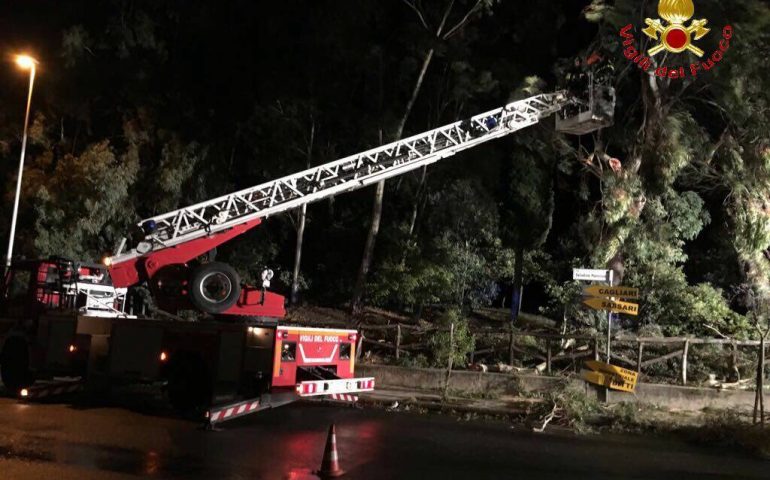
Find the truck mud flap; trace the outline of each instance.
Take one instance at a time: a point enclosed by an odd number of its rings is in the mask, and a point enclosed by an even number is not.
[[[72,380],[66,380],[50,382],[33,385],[29,387],[21,389],[19,393],[19,399],[26,401],[41,400],[47,398],[69,394],[84,391],[85,385],[81,378]]]
[[[354,403],[358,402],[359,398],[357,395],[347,394],[333,394],[322,398],[329,401],[335,402],[350,403]]]

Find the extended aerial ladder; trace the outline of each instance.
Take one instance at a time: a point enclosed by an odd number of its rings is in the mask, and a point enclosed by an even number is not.
[[[258,317],[282,317],[284,313],[284,297],[267,291],[272,272],[264,270],[262,288],[242,287],[237,273],[229,265],[211,261],[208,254],[218,246],[259,225],[264,218],[415,170],[479,145],[529,127],[579,101],[563,91],[538,95],[438,128],[246,189],[146,219],[138,224],[145,237],[134,247],[124,253],[125,239],[112,257],[105,259],[115,288],[125,288],[147,281],[161,307],[173,311],[190,304],[206,313]],[[611,117],[598,120],[592,112],[592,130],[611,124]],[[556,124],[566,123],[563,115]]]

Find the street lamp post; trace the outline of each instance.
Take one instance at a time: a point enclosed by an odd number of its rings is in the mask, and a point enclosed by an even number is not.
[[[28,127],[35,74],[37,61],[33,58],[27,55],[18,55],[16,58],[17,65],[22,69],[30,71],[28,96],[27,100],[22,143],[14,203],[8,248],[6,260],[6,267],[10,269],[12,258],[20,195],[28,132]]]

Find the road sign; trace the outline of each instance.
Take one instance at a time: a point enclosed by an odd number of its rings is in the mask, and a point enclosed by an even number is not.
[[[622,313],[635,316],[638,316],[638,304],[619,301],[615,301],[603,298],[587,298],[582,300],[584,304],[596,310],[605,310],[616,313]]]
[[[635,299],[639,298],[639,289],[635,288],[620,286],[613,287],[605,285],[595,285],[583,287],[583,295],[587,296],[604,297],[614,297],[631,299]]]
[[[638,378],[638,372],[598,361],[591,360],[585,362],[585,366],[589,369],[581,371],[581,378],[592,383],[608,387],[615,390],[630,392],[634,391]]]
[[[573,280],[591,281],[595,281],[608,282],[610,277],[610,270],[582,269],[573,269]]]

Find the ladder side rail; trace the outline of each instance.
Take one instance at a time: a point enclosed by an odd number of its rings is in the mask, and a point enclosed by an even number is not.
[[[377,154],[386,152],[433,136],[437,133],[458,127],[462,122],[458,121],[454,123],[395,142],[388,144],[360,153],[349,156],[332,162],[305,170],[276,180],[228,194],[190,206],[143,220],[139,225],[148,220],[163,221],[174,217],[181,211],[192,211],[203,208],[209,205],[225,202],[234,196],[243,196],[255,191],[263,191],[276,183],[285,182],[291,179],[298,179],[315,175],[320,171],[327,170],[327,172],[336,167],[348,164],[352,161],[362,161],[376,157]],[[551,110],[560,93],[554,94],[545,94],[512,103],[500,108],[474,116],[470,119],[482,127],[481,121],[491,116],[499,115],[505,110],[514,110],[518,107],[529,107],[530,111],[535,110],[529,103],[535,104],[546,110]]]

